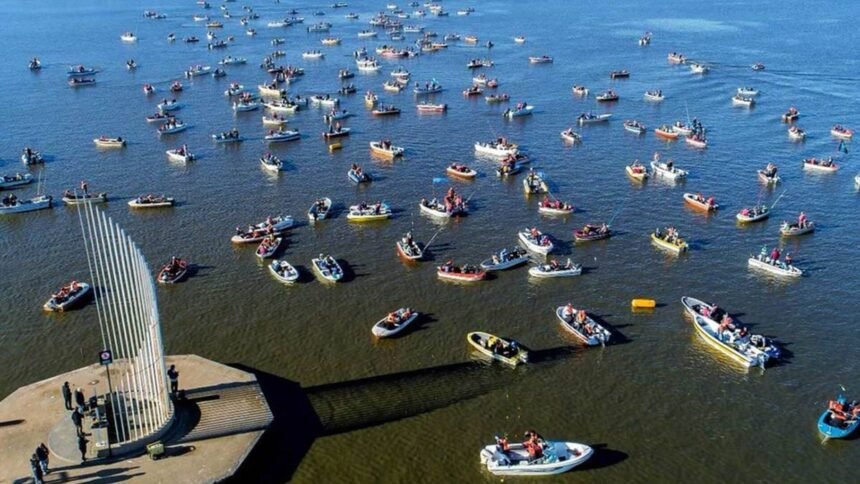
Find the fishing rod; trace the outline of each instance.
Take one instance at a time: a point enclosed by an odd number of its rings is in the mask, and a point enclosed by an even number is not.
[[[427,250],[430,246],[433,241],[440,232],[445,229],[445,226],[441,226],[428,241],[424,246],[424,250]]]
[[[605,225],[610,226],[614,220],[621,212],[626,206],[630,199],[630,197],[628,197],[621,206],[615,212],[607,223],[608,224]]]
[[[775,207],[778,201],[784,196],[787,191],[787,189],[785,189],[774,202],[770,207],[771,210]]]

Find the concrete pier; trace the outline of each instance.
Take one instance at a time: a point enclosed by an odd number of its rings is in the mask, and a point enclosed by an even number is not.
[[[31,475],[29,458],[40,443],[46,443],[50,450],[50,471],[45,482],[59,482],[67,480],[104,480],[118,481],[133,477],[142,477],[148,482],[195,483],[220,481],[233,475],[272,421],[272,414],[253,374],[193,355],[167,356],[167,365],[175,365],[180,374],[179,385],[185,397],[175,401],[175,419],[162,439],[166,448],[166,457],[155,461],[144,455],[106,456],[105,437],[102,429],[90,427],[89,418],[84,426],[87,443],[87,462],[82,464],[75,428],[64,405],[61,389],[63,382],[68,381],[73,389],[80,386],[88,398],[96,386],[99,392],[105,392],[105,368],[97,364],[60,375],[20,388],[0,402],[0,482],[23,482]]]

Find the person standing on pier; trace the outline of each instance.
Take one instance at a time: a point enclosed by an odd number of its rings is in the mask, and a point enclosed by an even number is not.
[[[75,391],[75,401],[78,409],[82,414],[85,410],[86,406],[85,407],[86,402],[84,394],[79,386]]]
[[[76,428],[77,435],[80,437],[83,435],[83,431],[82,427],[83,419],[82,415],[77,409],[72,411],[71,419],[74,424]]]
[[[72,403],[72,394],[69,382],[64,382],[61,388],[65,406],[66,410],[73,410]]]
[[[178,392],[178,378],[179,374],[177,370],[175,369],[175,365],[171,365],[167,373],[168,377],[169,377],[171,389],[171,393],[175,396]]]
[[[78,435],[78,447],[81,453],[81,457],[82,463],[86,463],[87,442],[86,438],[82,435]]]
[[[38,459],[39,465],[43,475],[47,475],[49,472],[48,468],[49,460],[49,452],[47,447],[43,442],[35,449],[35,454]]]
[[[35,484],[44,484],[43,478],[43,474],[38,461],[37,457],[34,453],[30,459],[31,470],[33,475],[34,481]]]

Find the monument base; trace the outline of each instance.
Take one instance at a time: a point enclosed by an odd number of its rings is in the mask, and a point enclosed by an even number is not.
[[[230,477],[238,468],[272,421],[272,414],[253,374],[193,355],[167,356],[167,365],[174,364],[180,373],[179,383],[185,397],[174,401],[174,417],[160,439],[165,445],[165,458],[155,461],[145,455],[145,444],[121,455],[107,455],[106,429],[84,427],[87,441],[86,463],[82,463],[76,432],[69,411],[65,410],[60,388],[64,381],[85,390],[98,383],[104,375],[104,368],[95,364],[20,388],[0,402],[0,482],[16,482],[31,475],[29,458],[40,443],[46,443],[51,451],[50,468],[53,479],[69,480],[103,477],[117,480],[126,477],[143,476],[150,482],[214,482]]]

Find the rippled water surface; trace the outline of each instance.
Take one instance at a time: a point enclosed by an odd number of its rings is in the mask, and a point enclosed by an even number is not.
[[[800,169],[803,157],[836,155],[837,142],[827,133],[834,122],[860,128],[858,109],[857,4],[850,2],[580,2],[480,2],[470,17],[455,16],[461,2],[445,3],[452,16],[406,20],[439,33],[473,34],[497,44],[491,49],[454,43],[444,52],[386,64],[381,74],[355,76],[359,93],[370,88],[404,111],[398,118],[373,119],[358,94],[342,99],[353,132],[333,154],[320,138],[322,111],[312,108],[289,119],[303,139],[272,148],[289,168],[276,178],[261,170],[257,159],[265,149],[259,112],[234,114],[222,93],[232,79],[252,88],[268,78],[257,66],[276,35],[286,38],[284,63],[301,65],[308,73],[289,89],[298,94],[332,93],[338,88],[337,69],[352,65],[352,50],[386,41],[356,39],[383,2],[349,2],[362,19],[352,22],[326,6],[256,3],[258,36],[249,38],[237,21],[243,2],[229,4],[234,16],[218,36],[237,36],[226,51],[206,51],[205,28],[190,19],[199,9],[190,2],[81,2],[5,2],[0,41],[6,52],[0,71],[0,173],[22,171],[18,155],[24,145],[34,146],[50,158],[41,171],[44,190],[55,196],[84,180],[113,199],[104,208],[138,243],[154,268],[174,254],[189,258],[199,269],[186,283],[158,290],[166,350],[240,363],[299,382],[305,389],[341,383],[336,393],[317,392],[317,412],[353,431],[316,439],[292,476],[299,482],[440,482],[493,480],[478,465],[478,449],[498,433],[537,428],[545,435],[599,446],[592,468],[561,476],[568,481],[848,481],[860,450],[855,442],[819,442],[814,421],[840,383],[857,392],[857,359],[858,233],[855,146],[836,174],[814,175]],[[92,362],[100,345],[94,304],[69,314],[47,316],[39,309],[51,291],[70,278],[88,279],[76,212],[60,205],[48,211],[0,219],[0,376],[0,396],[30,382]],[[349,281],[330,288],[308,276],[293,288],[276,283],[248,247],[231,247],[232,228],[276,214],[290,214],[304,222],[306,210],[317,196],[330,196],[337,204],[333,220],[293,229],[283,256],[308,274],[312,256],[330,252],[348,267]],[[558,240],[558,255],[585,264],[582,278],[535,282],[521,267],[469,288],[437,282],[433,266],[446,259],[476,263],[516,241],[516,230],[534,224]],[[762,333],[779,337],[792,355],[787,363],[762,371],[741,372],[698,340],[678,301],[683,294],[716,301]],[[536,198],[524,198],[520,180],[498,181],[491,162],[474,158],[473,143],[506,134],[531,155],[555,195],[578,206],[568,219],[539,217]],[[417,213],[417,200],[440,194],[451,184],[470,199],[470,216],[446,224],[433,241],[431,261],[408,267],[395,256],[394,241],[409,228],[426,241],[440,226]],[[184,133],[160,140],[144,118],[188,65],[214,63],[226,55],[248,57],[248,65],[228,67],[229,77],[186,80],[178,116],[192,126]],[[515,337],[542,358],[514,371],[472,366],[464,334],[478,329]],[[486,75],[500,79],[500,91],[536,106],[533,117],[506,122],[497,107],[459,94],[472,80],[466,61],[487,55],[497,64]],[[569,301],[587,308],[613,328],[617,342],[602,349],[582,349],[558,327],[553,308]],[[651,127],[698,117],[708,128],[711,145],[705,152],[626,132],[620,123],[632,117]],[[433,99],[450,105],[443,115],[417,115],[412,93],[382,93],[382,83],[398,63],[412,72],[414,81],[434,78],[447,88]],[[781,244],[809,274],[796,282],[780,282],[747,270],[746,257],[764,245]],[[685,184],[632,183],[623,166],[657,151],[692,172]],[[311,24],[321,8],[343,45],[325,48],[301,26],[275,30],[264,26],[295,5]],[[407,304],[430,316],[396,340],[373,342],[369,328],[388,311]],[[346,221],[344,206],[380,199],[397,210],[389,222],[359,227]],[[677,258],[649,245],[648,231],[671,223],[691,239],[692,252]],[[613,112],[611,123],[582,128],[583,144],[566,146],[558,135],[586,110]],[[124,201],[147,191],[178,198],[175,209],[132,214]],[[589,222],[609,221],[617,234],[608,241],[573,246],[571,230]],[[802,210],[819,224],[815,235],[780,241],[777,226]],[[72,90],[65,85],[65,67],[76,62],[100,67],[97,87]],[[770,220],[747,227],[736,226],[734,215],[742,206],[778,200]],[[392,163],[371,159],[366,144],[383,136],[407,148],[406,157]],[[723,208],[710,218],[683,207],[683,191],[713,193]],[[470,164],[481,173],[476,181],[433,183],[452,159]],[[571,96],[572,84],[586,84],[593,93],[612,87],[622,99],[609,107]],[[808,140],[792,144],[779,117],[791,104],[798,107]],[[768,191],[757,182],[754,171],[770,161],[780,165],[783,185]],[[705,77],[665,62],[671,50],[713,66]],[[731,107],[730,96],[744,84],[762,91],[752,110]],[[167,161],[163,151],[186,142],[200,159],[184,167]],[[235,126],[249,139],[239,146],[215,146],[208,135]],[[370,186],[356,188],[345,176],[354,161],[377,177]],[[98,151],[90,141],[102,133],[129,139],[126,149]],[[643,295],[662,303],[653,313],[632,314],[629,300]],[[667,100],[655,105],[641,100],[645,89],[663,89]],[[167,32],[204,39],[197,45],[165,42]],[[159,22],[142,19],[142,8],[157,9],[170,17]],[[326,51],[324,61],[301,60],[301,51],[316,48]],[[553,65],[528,65],[528,55],[553,55]],[[29,57],[40,56],[46,68],[35,74],[25,68]],[[644,30],[653,32],[653,44],[642,49],[635,42]],[[118,36],[128,29],[137,33],[140,42],[123,45]],[[148,99],[140,91],[144,82],[154,83],[161,93]],[[630,80],[609,81],[608,71],[631,70]],[[129,57],[141,66],[132,73],[123,67]],[[757,60],[768,66],[762,73],[748,69]],[[528,37],[524,45],[513,44],[515,34]]]

